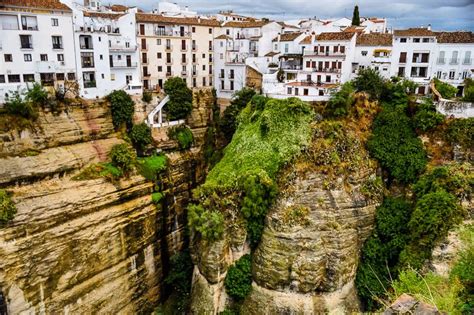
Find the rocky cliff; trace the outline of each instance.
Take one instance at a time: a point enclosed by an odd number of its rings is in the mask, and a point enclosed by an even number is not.
[[[338,121],[320,121],[312,124],[313,135],[309,147],[278,174],[278,184],[280,193],[266,216],[262,238],[252,255],[252,291],[241,304],[241,314],[306,314],[355,312],[360,310],[354,282],[361,247],[372,230],[376,206],[380,203],[382,184],[376,176],[377,168],[376,163],[370,159],[365,149],[365,141],[370,131],[374,105],[363,98],[359,100],[360,117],[354,120]],[[216,314],[233,305],[233,301],[226,295],[224,281],[229,266],[244,254],[251,252],[246,241],[247,235],[239,219],[227,223],[223,238],[215,242],[196,241],[193,245],[195,268],[193,281],[192,310],[194,314]],[[229,204],[225,212],[232,211],[234,205]]]
[[[0,137],[0,186],[11,192],[18,211],[14,219],[6,227],[0,228],[0,293],[6,298],[8,310],[11,314],[26,313],[134,313],[151,311],[162,296],[163,275],[167,272],[168,257],[184,247],[185,208],[192,188],[202,179],[203,171],[199,148],[210,114],[212,95],[210,89],[195,94],[193,115],[188,123],[193,131],[197,145],[189,151],[177,151],[177,144],[164,139],[155,143],[157,149],[167,148],[168,166],[162,184],[166,200],[158,207],[150,200],[154,185],[137,174],[113,183],[105,179],[77,180],[72,178],[91,162],[105,161],[112,146],[123,141],[114,131],[108,104],[103,101],[70,103],[60,115],[42,112],[34,127],[20,130],[8,125],[2,125]]]

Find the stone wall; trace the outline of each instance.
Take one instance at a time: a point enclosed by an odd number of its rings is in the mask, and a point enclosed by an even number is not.
[[[186,246],[184,232],[186,220],[185,209],[192,189],[204,177],[199,146],[187,151],[168,151],[169,166],[162,179],[162,186],[166,197],[161,206],[155,206],[151,199],[153,184],[137,174],[115,182],[99,179],[75,181],[71,178],[92,162],[105,161],[112,145],[123,141],[113,130],[109,108],[105,102],[72,104],[58,116],[42,112],[34,130],[1,129],[0,185],[10,192],[18,210],[14,219],[6,226],[0,229],[0,294],[6,297],[9,313],[120,313],[125,314],[151,312],[162,296],[163,276],[167,272],[169,256]],[[196,106],[190,123],[198,143],[202,143],[200,136],[208,123],[206,110],[209,99],[203,98]]]

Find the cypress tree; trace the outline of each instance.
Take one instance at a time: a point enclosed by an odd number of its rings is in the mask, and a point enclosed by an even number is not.
[[[360,26],[360,22],[359,11],[358,5],[355,5],[353,13],[352,21],[352,25],[356,26]]]

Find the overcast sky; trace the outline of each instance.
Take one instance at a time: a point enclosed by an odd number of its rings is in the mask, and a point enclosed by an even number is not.
[[[171,1],[183,6],[188,5],[190,9],[202,14],[216,13],[220,10],[232,10],[237,13],[273,19],[288,20],[311,17],[327,18],[347,16],[351,18],[353,7],[357,2],[359,6],[360,16],[375,16],[388,18],[389,26],[396,28],[410,27],[431,24],[434,30],[474,30],[474,0],[360,0],[356,2],[349,0],[332,0],[328,1],[306,0],[176,0]],[[158,0],[102,0],[102,4],[119,3],[131,6],[137,6],[147,11],[157,7]]]

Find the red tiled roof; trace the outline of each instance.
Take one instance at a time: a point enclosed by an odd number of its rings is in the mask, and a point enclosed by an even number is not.
[[[358,46],[392,46],[392,36],[391,34],[371,33],[369,34],[361,34],[357,35],[356,44]]]
[[[111,11],[118,12],[126,12],[128,9],[128,7],[123,5],[115,4],[108,7]]]
[[[435,32],[436,37],[438,43],[474,43],[474,34],[473,32],[463,31],[456,31],[452,32]]]
[[[312,36],[310,35],[306,36],[301,42],[300,40],[300,44],[311,44],[312,40]]]
[[[71,11],[71,9],[67,6],[62,3],[58,0],[0,0],[0,7],[12,6],[17,7],[39,8],[44,9]]]
[[[363,32],[365,27],[361,26],[348,26],[350,27],[346,27],[343,31],[343,32],[350,33],[361,33]]]
[[[155,23],[185,25],[191,25],[212,26],[220,26],[220,22],[215,19],[207,19],[195,17],[170,17],[156,14],[142,13],[136,13],[136,21],[138,22],[151,23]]]
[[[231,40],[232,38],[230,36],[222,34],[222,35],[217,36],[215,39],[221,39],[219,40],[227,39]]]
[[[275,56],[279,54],[279,52],[272,52],[274,51],[270,52],[266,54],[265,53],[265,57],[271,57]]]
[[[292,41],[294,40],[302,34],[304,33],[300,32],[292,32],[290,33],[284,33],[280,35],[280,39],[278,41],[278,37],[275,38],[271,41],[275,42],[280,41],[280,42],[287,41]]]
[[[252,28],[261,27],[271,22],[267,20],[250,20],[248,21],[233,21],[227,22],[222,26],[225,27],[245,28]]]
[[[397,36],[435,36],[435,33],[430,30],[429,30],[426,28],[408,28],[410,29],[400,30],[394,30],[394,35]]]
[[[335,40],[343,41],[347,41],[351,40],[354,35],[354,33],[336,32],[329,32],[325,33],[322,33],[318,35],[317,34],[316,40],[321,41],[337,41]]]

